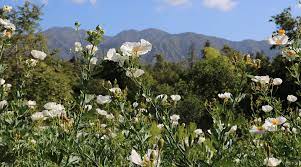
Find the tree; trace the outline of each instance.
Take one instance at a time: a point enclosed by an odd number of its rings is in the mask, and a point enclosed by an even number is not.
[[[189,48],[188,55],[189,55],[188,59],[189,67],[192,68],[196,60],[195,48],[195,44],[193,43],[192,42]]]

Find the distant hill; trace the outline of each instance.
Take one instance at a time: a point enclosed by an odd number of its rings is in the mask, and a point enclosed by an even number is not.
[[[195,45],[196,52],[201,56],[201,52],[202,48],[208,39],[213,47],[221,49],[225,44],[243,53],[249,53],[264,52],[267,56],[271,57],[275,56],[279,52],[276,50],[270,50],[270,45],[265,41],[246,40],[240,41],[232,41],[221,38],[188,32],[186,33],[174,34],[170,34],[166,32],[156,29],[147,29],[141,31],[133,30],[129,30],[123,31],[113,37],[105,36],[105,41],[99,46],[101,49],[101,54],[104,55],[108,49],[113,48],[119,48],[123,43],[128,41],[130,42],[139,41],[140,39],[144,39],[149,41],[153,44],[153,48],[152,52],[147,55],[143,57],[146,62],[150,63],[154,62],[154,54],[160,53],[164,55],[167,60],[172,61],[179,61],[184,59],[187,57],[191,44]],[[54,27],[42,32],[48,39],[48,45],[50,49],[59,49],[61,55],[63,59],[71,59],[73,54],[70,54],[70,48],[74,48],[74,42],[79,41],[79,35],[82,39],[85,35],[85,31],[81,30],[78,34],[73,28],[67,27]]]

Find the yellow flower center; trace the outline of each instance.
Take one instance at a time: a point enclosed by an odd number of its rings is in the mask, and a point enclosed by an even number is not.
[[[291,57],[295,55],[296,54],[295,51],[291,50],[287,51],[287,56]]]
[[[279,39],[275,41],[276,45],[281,45],[282,44],[282,40],[279,40]]]
[[[263,131],[265,129],[261,126],[260,126],[258,127],[257,128],[258,131]]]
[[[287,32],[283,29],[279,29],[281,30],[278,30],[278,34],[281,35],[283,35]]]
[[[270,122],[274,125],[276,125],[280,124],[280,121],[276,119],[274,119]]]

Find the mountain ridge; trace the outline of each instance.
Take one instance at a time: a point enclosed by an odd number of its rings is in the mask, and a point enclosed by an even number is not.
[[[163,54],[168,61],[180,61],[187,58],[190,46],[194,44],[196,49],[195,50],[199,58],[202,49],[206,41],[210,41],[211,45],[216,48],[221,49],[225,44],[243,53],[248,54],[254,54],[257,52],[264,52],[268,57],[272,57],[278,54],[280,52],[277,50],[270,50],[270,46],[265,40],[259,41],[248,39],[243,40],[239,41],[234,41],[222,38],[200,34],[192,32],[185,32],[176,34],[172,34],[162,30],[153,28],[147,28],[149,29],[139,30],[131,29],[122,31],[114,36],[104,36],[104,41],[99,46],[101,50],[100,54],[103,56],[109,48],[118,48],[125,42],[134,42],[143,39],[150,41],[153,45],[153,50],[148,54],[153,56],[143,56],[144,61],[150,63],[154,63],[154,54]],[[70,52],[70,48],[74,48],[74,42],[79,41],[79,36],[84,39],[85,35],[85,30],[80,30],[77,33],[72,27],[54,27],[41,32],[47,37],[48,41],[48,47],[51,49],[59,49],[62,58],[67,60],[72,58],[73,56]]]

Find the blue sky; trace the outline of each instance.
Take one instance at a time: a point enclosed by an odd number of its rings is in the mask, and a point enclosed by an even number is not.
[[[43,10],[44,14],[41,24],[42,28],[45,29],[55,26],[73,26],[74,21],[78,20],[83,24],[82,28],[89,29],[94,27],[98,24],[104,27],[107,35],[114,35],[123,30],[134,29],[140,30],[148,28],[157,28],[171,33],[194,32],[214,36],[221,37],[236,41],[246,39],[254,39],[259,40],[266,39],[275,28],[273,24],[268,22],[271,16],[280,12],[285,8],[291,6],[296,15],[301,14],[301,8],[296,8],[297,0],[30,0],[41,4],[47,2]],[[25,0],[1,0],[0,3],[13,5],[23,3]]]

